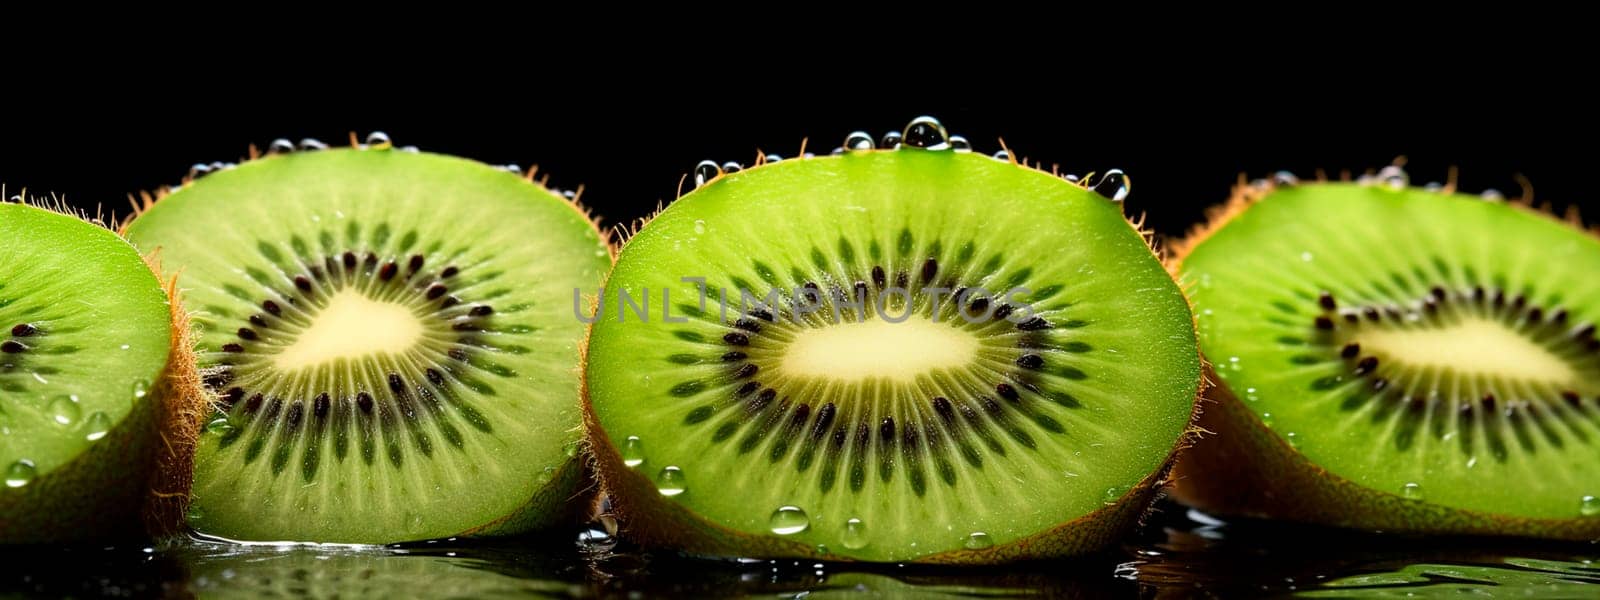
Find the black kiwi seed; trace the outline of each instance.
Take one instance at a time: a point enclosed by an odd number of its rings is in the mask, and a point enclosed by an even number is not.
[[[11,330],[12,335],[16,337],[26,337],[34,335],[38,331],[34,325],[27,323],[22,323],[14,326]]]
[[[27,346],[15,340],[8,340],[0,344],[0,352],[15,354],[23,352],[27,350]]]

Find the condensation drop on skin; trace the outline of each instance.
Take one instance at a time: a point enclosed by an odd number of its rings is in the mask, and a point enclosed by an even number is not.
[[[870,134],[864,131],[854,131],[847,135],[844,142],[843,147],[850,151],[854,151],[871,150],[875,148],[874,140]]]
[[[226,417],[220,417],[208,423],[205,428],[209,434],[218,435],[224,435],[233,431],[234,427]]]
[[[77,398],[73,396],[61,396],[52,401],[47,407],[52,420],[56,424],[62,426],[70,426],[79,421],[82,415],[80,405]]]
[[[995,152],[992,156],[994,159],[1005,162],[1011,162],[1011,156],[1009,151],[1004,149]]]
[[[1274,418],[1271,412],[1261,413],[1260,419],[1263,425],[1269,429],[1273,427],[1274,423]]]
[[[145,380],[139,380],[134,382],[132,389],[133,399],[143,399],[148,393],[150,383]]]
[[[772,532],[778,535],[791,535],[805,531],[810,525],[809,517],[801,508],[794,506],[784,506],[775,510],[769,517],[769,527]]]
[[[702,186],[712,181],[722,174],[722,170],[716,162],[711,160],[703,160],[697,164],[694,170],[694,182],[696,187]]]
[[[905,127],[900,136],[900,143],[905,146],[929,150],[944,150],[950,148],[948,131],[938,120],[930,116],[921,116],[914,119]]]
[[[658,491],[661,495],[671,497],[679,495],[686,491],[686,479],[680,467],[669,465],[661,469],[657,476],[656,481]]]
[[[1377,179],[1384,187],[1395,190],[1400,190],[1406,188],[1409,184],[1409,174],[1398,166],[1389,166],[1380,170],[1377,175]]]
[[[694,221],[693,228],[696,234],[704,234],[706,231],[705,221],[698,219]]]
[[[1411,483],[1407,483],[1402,486],[1400,495],[1405,498],[1409,499],[1418,500],[1422,499],[1422,490],[1420,484],[1412,482]]]
[[[1580,503],[1580,515],[1586,517],[1600,516],[1600,499],[1592,495],[1586,495],[1581,498]]]
[[[625,441],[622,451],[623,460],[625,465],[629,467],[636,467],[644,463],[645,460],[643,452],[642,443],[638,436],[629,436]]]
[[[87,420],[85,437],[90,441],[96,441],[105,437],[112,425],[109,417],[106,413],[97,411],[91,414]]]
[[[1119,169],[1110,169],[1104,175],[1100,176],[1091,189],[1095,192],[1115,202],[1123,202],[1131,192],[1131,180]]]
[[[369,149],[382,150],[386,150],[392,148],[392,141],[386,133],[381,131],[373,131],[368,134],[366,138],[366,145]]]
[[[7,469],[5,475],[5,485],[9,488],[19,488],[27,485],[33,480],[36,475],[36,468],[32,461],[26,459],[22,459],[12,463]]]
[[[982,532],[974,532],[967,537],[963,544],[964,548],[971,550],[979,550],[989,548],[993,546],[993,542],[989,535]]]
[[[1285,435],[1285,442],[1292,448],[1299,448],[1299,439],[1296,432],[1287,432]]]

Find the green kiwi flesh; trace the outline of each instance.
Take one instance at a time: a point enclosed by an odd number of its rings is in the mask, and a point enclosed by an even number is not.
[[[169,361],[171,328],[166,291],[135,249],[106,228],[28,204],[0,203],[0,478],[0,543],[60,542],[139,533],[141,501],[154,457],[161,377]]]
[[[1515,534],[1588,539],[1600,536],[1600,351],[1594,328],[1600,313],[1600,243],[1587,232],[1517,204],[1387,184],[1321,183],[1278,187],[1236,211],[1191,247],[1181,262],[1181,278],[1192,291],[1202,346],[1221,384],[1214,396],[1224,405],[1206,412],[1217,434],[1202,441],[1181,460],[1183,494],[1215,512],[1260,514],[1373,529],[1452,533]]]
[[[586,409],[599,472],[629,536],[702,555],[809,556],[851,560],[989,562],[1078,553],[1104,546],[1140,510],[1189,423],[1201,375],[1191,316],[1182,294],[1116,203],[1067,180],[1004,160],[963,152],[907,148],[785,161],[719,177],[675,202],[627,242],[603,292],[588,346]],[[742,291],[763,299],[774,289],[780,294],[769,306],[741,302]]]
[[[158,251],[168,273],[181,273],[198,335],[200,368],[219,402],[200,437],[195,466],[189,524],[202,533],[231,539],[366,543],[511,533],[547,524],[558,517],[582,479],[579,459],[578,364],[584,326],[572,312],[572,289],[596,285],[609,264],[609,250],[587,217],[562,198],[514,173],[458,158],[391,149],[386,144],[360,148],[275,154],[201,177],[155,203],[126,228],[131,241],[146,251]]]

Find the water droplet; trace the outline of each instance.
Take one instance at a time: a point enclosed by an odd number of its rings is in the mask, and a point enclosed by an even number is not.
[[[1269,412],[1261,414],[1260,419],[1263,425],[1268,428],[1272,428],[1274,424],[1274,419],[1273,415]]]
[[[784,506],[775,510],[769,518],[769,527],[772,532],[778,535],[792,535],[806,530],[810,524],[809,517],[801,508],[794,506]]]
[[[988,534],[981,532],[974,532],[969,535],[963,544],[964,548],[971,550],[979,550],[989,548],[993,546],[993,542]]]
[[[1580,503],[1580,515],[1585,517],[1600,516],[1600,499],[1592,495],[1586,495],[1581,498]]]
[[[907,146],[930,150],[942,150],[950,148],[949,135],[943,124],[931,116],[919,116],[906,125],[901,135],[901,143]]]
[[[1298,177],[1290,171],[1277,171],[1272,178],[1272,183],[1278,187],[1290,187],[1298,185],[1299,181]]]
[[[843,147],[851,151],[868,150],[874,149],[875,147],[872,137],[869,133],[862,131],[855,131],[848,134],[845,139]]]
[[[721,169],[724,174],[732,174],[741,171],[743,167],[738,162],[732,161],[722,163]]]
[[[846,521],[843,534],[841,540],[841,545],[848,549],[860,549],[866,546],[868,542],[866,527],[863,521],[858,518],[851,518]]]
[[[954,135],[949,138],[950,147],[957,152],[970,152],[972,149],[970,142],[962,136]]]
[[[501,165],[499,168],[509,173],[516,175],[521,175],[525,172],[518,164],[512,163]]]
[[[211,172],[211,168],[208,164],[202,163],[194,163],[189,169],[188,174],[190,178],[194,178],[203,176]]]
[[[1422,499],[1422,490],[1420,484],[1412,482],[1403,485],[1401,489],[1400,495],[1407,499],[1419,500]]]
[[[419,147],[414,145],[407,145],[399,147],[399,151],[410,153],[419,153],[420,151]]]
[[[1378,180],[1387,188],[1398,190],[1403,189],[1409,185],[1409,175],[1402,167],[1391,165],[1380,170],[1377,175]]]
[[[96,441],[105,437],[112,425],[109,416],[103,412],[98,411],[91,414],[86,423],[86,438],[90,441]]]
[[[324,143],[314,138],[302,138],[298,144],[298,149],[301,151],[314,151],[325,150],[329,147]]]
[[[20,488],[30,483],[36,475],[36,470],[33,462],[26,459],[22,459],[15,462],[7,469],[4,480],[7,487],[12,488]]]
[[[1128,491],[1128,487],[1119,485],[1108,488],[1103,494],[1102,499],[1104,505],[1113,505],[1125,495]]]
[[[616,538],[599,526],[590,526],[578,534],[577,545],[580,552],[588,554],[605,553],[613,549],[617,543]]]
[[[897,131],[891,131],[885,133],[880,139],[879,148],[888,149],[895,149],[900,146],[902,139],[901,133]]]
[[[1496,201],[1500,201],[1506,199],[1503,193],[1496,189],[1490,188],[1480,193],[1480,197],[1485,200]]]
[[[377,150],[386,150],[392,148],[392,142],[389,136],[385,132],[379,131],[372,131],[366,136],[365,143],[367,148]]]
[[[132,387],[132,392],[134,399],[142,399],[148,394],[149,382],[145,380],[136,380]]]
[[[1292,448],[1298,448],[1300,443],[1296,432],[1287,432],[1285,435],[1285,442]]]
[[[227,417],[220,417],[208,423],[205,428],[208,433],[216,435],[224,435],[232,432],[235,428]]]
[[[1090,189],[1101,195],[1116,202],[1123,202],[1131,191],[1131,180],[1119,169],[1109,169]]]
[[[721,175],[722,171],[716,162],[711,160],[703,160],[698,163],[694,170],[694,179],[695,187],[703,186]]]
[[[694,221],[693,228],[696,234],[704,234],[706,231],[705,221],[698,219]]]
[[[81,409],[78,399],[74,396],[61,396],[50,402],[47,408],[53,421],[57,424],[63,426],[70,426],[79,420],[82,416]]]
[[[661,495],[670,497],[680,495],[686,491],[686,479],[680,467],[669,465],[661,469],[656,480],[658,491]]]
[[[622,453],[624,464],[629,467],[636,467],[642,464],[645,460],[642,447],[642,442],[638,436],[629,436],[625,441]]]
[[[1011,155],[1008,150],[1002,149],[995,152],[992,156],[994,159],[1006,162],[1011,162]]]
[[[1430,192],[1438,192],[1442,191],[1444,187],[1442,183],[1435,181],[1429,182],[1424,185],[1423,189]]]
[[[293,142],[288,139],[282,138],[272,140],[268,147],[268,154],[285,154],[294,152],[295,146]]]
[[[1301,253],[1300,257],[1303,262],[1311,262],[1314,260],[1314,256],[1310,251],[1306,251]]]

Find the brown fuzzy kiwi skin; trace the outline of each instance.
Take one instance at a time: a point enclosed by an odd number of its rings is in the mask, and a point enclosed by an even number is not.
[[[1205,392],[1203,403],[1207,405],[1196,425],[1204,432],[1193,444],[1180,453],[1173,474],[1172,496],[1182,503],[1216,515],[1276,519],[1375,531],[1417,534],[1532,537],[1583,541],[1600,540],[1600,518],[1534,519],[1454,508],[1371,489],[1339,476],[1311,462],[1270,429],[1219,380],[1207,366],[1207,377],[1220,382]],[[1193,229],[1187,238],[1173,244],[1167,268],[1176,278],[1180,273],[1183,259],[1204,240],[1272,191],[1274,186],[1248,186],[1241,180],[1228,201],[1208,211],[1208,222]],[[1529,197],[1511,202],[1513,207],[1583,229],[1575,211],[1558,220],[1545,208],[1534,208]],[[1454,191],[1453,180],[1445,191]]]
[[[162,283],[170,309],[172,334],[168,362],[144,398],[124,420],[67,465],[31,484],[17,500],[0,507],[0,540],[10,544],[65,543],[99,540],[133,540],[173,533],[187,506],[187,476],[179,495],[166,495],[168,471],[188,470],[200,423],[192,419],[208,402],[195,367],[195,358],[188,328],[188,318],[178,298],[176,278]],[[59,201],[35,206],[81,218],[85,217]],[[146,264],[157,274],[160,269],[146,256]]]
[[[622,537],[648,547],[665,548],[696,556],[724,558],[731,557],[789,558],[854,562],[847,557],[821,552],[813,545],[733,530],[707,520],[659,494],[654,483],[635,469],[626,466],[618,449],[611,445],[592,404],[587,375],[589,340],[596,320],[590,323],[581,351],[580,363],[584,368],[581,386],[585,446],[584,451],[602,493],[608,497]],[[905,562],[928,564],[980,565],[1077,556],[1098,552],[1113,545],[1149,512],[1152,504],[1170,485],[1170,473],[1179,455],[1204,432],[1193,425],[1200,419],[1207,378],[1203,375],[1197,383],[1197,397],[1188,420],[1189,424],[1159,468],[1110,504],[1088,514],[1018,540],[978,550],[961,549],[916,557]],[[660,206],[650,215],[613,229],[616,245],[613,260],[626,248],[627,242],[665,208]],[[1144,227],[1142,217],[1123,219],[1160,263],[1167,264],[1153,232]],[[748,173],[767,164],[764,154],[758,154],[755,165],[742,172]],[[1040,167],[1012,158],[1012,165],[1043,171]],[[598,308],[599,298],[590,298],[590,315]],[[1089,177],[1084,177],[1080,187],[1088,184]],[[803,143],[797,156],[804,156]],[[883,148],[873,152],[894,152]]]

